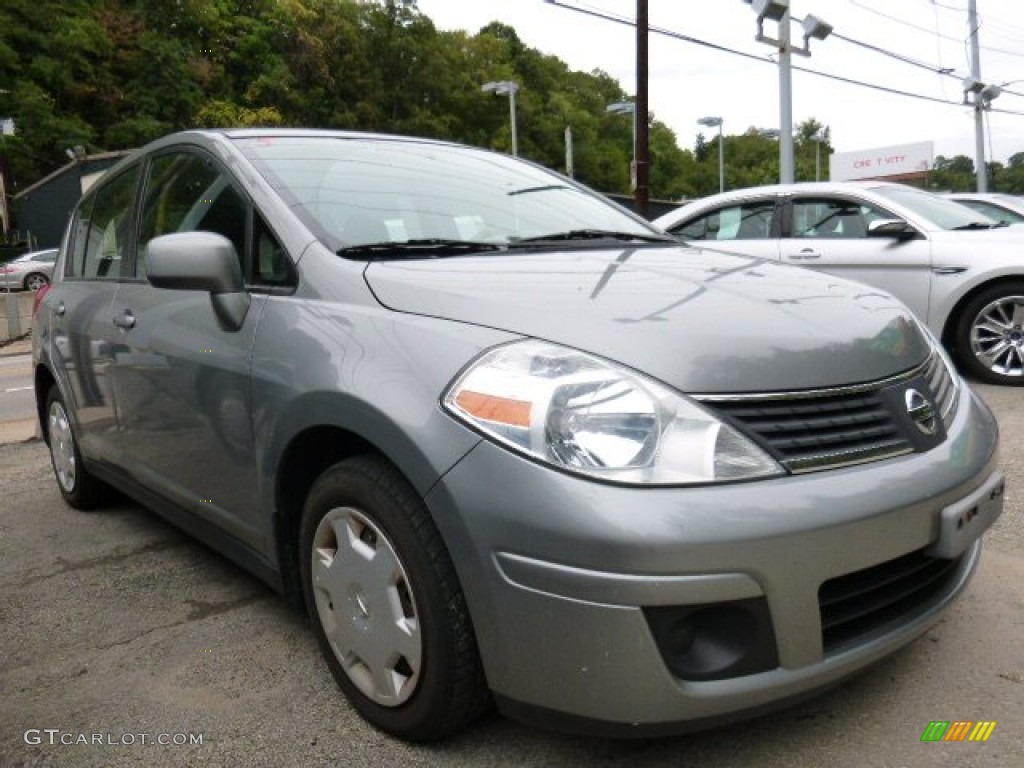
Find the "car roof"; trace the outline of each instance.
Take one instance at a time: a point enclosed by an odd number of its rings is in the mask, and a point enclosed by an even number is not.
[[[849,181],[803,182],[788,184],[776,184],[747,187],[707,196],[691,201],[655,219],[654,224],[661,226],[673,226],[680,220],[691,214],[722,203],[759,197],[801,194],[818,194],[871,193],[883,188],[908,188],[906,184],[876,180],[853,180]]]
[[[48,248],[25,253],[18,257],[19,260],[33,260],[41,256],[58,253],[58,248]]]

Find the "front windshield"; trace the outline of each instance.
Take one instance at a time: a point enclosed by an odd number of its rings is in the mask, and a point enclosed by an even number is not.
[[[957,202],[912,187],[898,186],[885,186],[872,189],[878,194],[903,206],[940,229],[949,230],[979,228],[994,227],[998,222]]]
[[[509,156],[467,147],[393,138],[320,136],[286,137],[237,138],[238,146],[309,228],[332,250],[377,243],[440,240],[457,240],[505,246],[532,238],[578,230],[603,230],[647,237],[660,233],[621,207],[559,175]]]

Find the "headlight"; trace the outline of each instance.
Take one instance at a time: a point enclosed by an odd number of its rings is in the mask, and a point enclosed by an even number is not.
[[[785,471],[762,449],[699,405],[645,376],[578,351],[531,339],[496,348],[484,353],[449,387],[442,400],[450,413],[502,444],[558,468],[613,482],[666,485],[724,482],[782,475]]]

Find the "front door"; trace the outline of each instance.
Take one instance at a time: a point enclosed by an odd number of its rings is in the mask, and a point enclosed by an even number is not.
[[[257,506],[257,472],[253,448],[250,355],[265,297],[254,296],[241,329],[227,329],[218,322],[208,292],[156,289],[145,280],[147,242],[157,235],[189,231],[213,231],[230,239],[240,257],[246,253],[250,204],[212,158],[200,153],[178,151],[157,156],[151,161],[144,187],[134,279],[121,285],[112,305],[122,331],[114,371],[118,417],[123,432],[124,460],[147,486],[155,488],[178,505],[227,531],[260,552],[264,539],[253,516]]]

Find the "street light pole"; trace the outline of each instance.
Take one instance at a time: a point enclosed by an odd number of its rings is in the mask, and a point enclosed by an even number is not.
[[[516,94],[519,88],[518,82],[512,81],[494,81],[482,84],[481,89],[486,92],[491,92],[497,95],[509,95],[509,101],[512,153],[513,157],[518,155],[516,111]]]
[[[812,15],[806,16],[801,23],[804,31],[802,46],[794,46],[791,41],[789,0],[742,0],[752,6],[757,15],[758,32],[755,39],[772,45],[778,49],[780,121],[780,182],[785,183],[794,183],[794,149],[792,129],[792,80],[791,53],[810,57],[809,38],[823,40],[834,31],[831,25]],[[762,30],[765,18],[778,22],[778,39],[766,36]]]
[[[815,182],[820,181],[820,157],[821,143],[826,140],[826,136],[820,130],[811,136],[811,140],[815,142],[816,149],[815,160],[816,158],[815,169]]]
[[[779,55],[778,59],[779,75],[780,133],[780,183],[793,183],[795,179],[794,168],[794,152],[792,126],[792,80],[790,34],[790,14],[787,7],[779,23]]]
[[[636,106],[634,102],[616,102],[606,106],[606,112],[613,114],[627,114],[631,115],[632,127],[632,157],[630,169],[631,183],[631,188],[635,192],[637,188],[637,121]]]
[[[706,117],[698,119],[697,123],[709,127],[718,127],[719,137],[719,193],[724,192],[725,183],[724,164],[724,154],[723,117]]]

